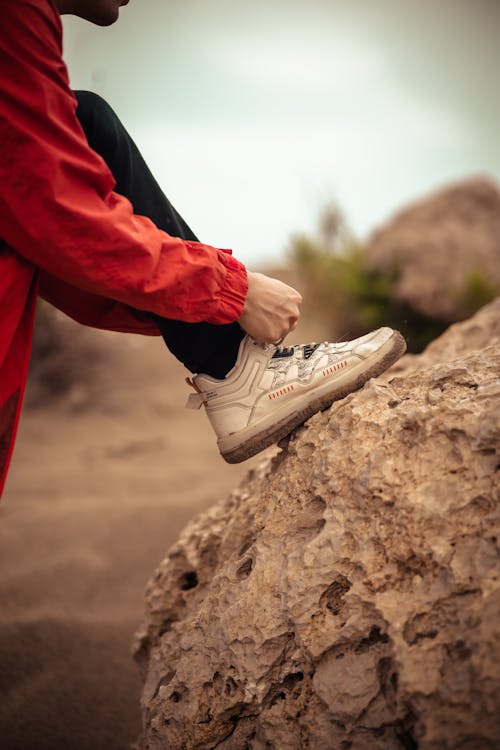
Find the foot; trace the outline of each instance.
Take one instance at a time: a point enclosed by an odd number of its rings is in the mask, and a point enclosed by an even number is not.
[[[259,345],[247,336],[242,340],[235,366],[222,381],[203,374],[196,375],[189,381],[196,391],[188,400],[188,407],[199,408],[203,403],[217,437],[218,447],[225,460],[230,463],[238,463],[256,454],[284,437],[318,411],[328,408],[332,403],[361,387],[367,380],[380,374],[391,366],[406,350],[405,341],[399,332],[384,327],[352,341],[289,346]]]

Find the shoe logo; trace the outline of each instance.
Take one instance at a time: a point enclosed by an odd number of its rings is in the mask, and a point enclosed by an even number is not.
[[[320,344],[307,344],[309,345],[304,345],[302,348],[303,354],[303,358],[306,360],[310,358],[315,351],[316,351]]]

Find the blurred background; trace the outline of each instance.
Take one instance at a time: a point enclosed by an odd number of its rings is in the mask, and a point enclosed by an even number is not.
[[[162,187],[203,242],[232,249],[250,267],[282,259],[291,231],[311,232],[324,205],[334,200],[353,233],[361,240],[400,206],[443,184],[480,172],[500,179],[498,72],[500,68],[500,3],[496,0],[286,0],[170,0],[131,0],[115,26],[103,30],[75,18],[65,17],[65,53],[73,87],[91,89],[103,95],[117,111],[139,145]]]

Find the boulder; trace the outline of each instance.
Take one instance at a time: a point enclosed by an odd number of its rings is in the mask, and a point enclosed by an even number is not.
[[[135,639],[134,652],[144,674],[141,750],[248,749],[303,750],[493,750],[500,747],[500,526],[498,469],[500,465],[500,298],[465,323],[456,325],[422,355],[402,359],[402,364],[306,422],[272,457],[264,459],[234,493],[189,523],[147,586],[145,619]]]
[[[500,191],[495,183],[485,179],[475,179],[443,190],[401,211],[385,226],[374,233],[367,246],[366,261],[368,269],[396,275],[393,293],[395,301],[403,302],[422,315],[450,323],[466,317],[469,310],[474,311],[482,298],[500,289]]]

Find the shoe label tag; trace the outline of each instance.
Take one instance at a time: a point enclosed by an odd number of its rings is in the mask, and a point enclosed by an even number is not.
[[[185,407],[191,409],[199,409],[204,401],[203,395],[198,393],[193,393],[189,395]]]

